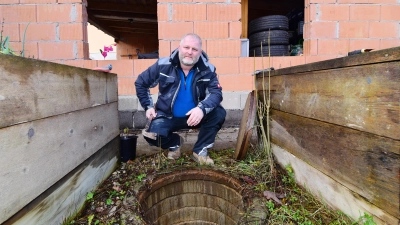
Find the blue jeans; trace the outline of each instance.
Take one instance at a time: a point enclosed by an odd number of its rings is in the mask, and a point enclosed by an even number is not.
[[[173,132],[183,129],[187,129],[200,128],[197,141],[194,146],[193,151],[197,154],[202,156],[206,156],[208,152],[208,149],[213,147],[216,135],[221,128],[225,120],[226,112],[222,106],[217,106],[219,107],[214,108],[211,112],[204,116],[200,123],[194,127],[188,127],[187,122],[188,117],[179,118],[175,117],[170,119],[165,117],[157,117],[152,120],[149,126],[148,132],[152,132],[157,134],[157,139],[155,140],[145,137],[146,140],[150,145],[160,147],[164,149],[176,150],[180,145],[180,139],[179,135]]]

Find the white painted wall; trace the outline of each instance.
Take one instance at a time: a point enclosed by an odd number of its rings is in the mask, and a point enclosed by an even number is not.
[[[103,50],[104,46],[109,46],[115,43],[114,38],[108,35],[94,26],[88,23],[87,29],[88,33],[89,53],[89,55],[90,59],[95,60],[116,60],[116,50],[117,46],[113,46],[114,50],[114,51],[108,53],[107,57],[105,58],[101,55],[100,50],[101,49]]]

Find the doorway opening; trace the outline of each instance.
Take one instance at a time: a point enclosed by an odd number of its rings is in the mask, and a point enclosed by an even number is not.
[[[140,1],[128,0],[112,0],[108,1],[100,0],[87,0],[87,6],[88,22],[110,36],[114,38],[114,41],[117,45],[116,59],[133,59],[138,58],[138,53],[149,53],[158,51],[158,32],[157,9],[157,0],[144,0]]]
[[[305,5],[303,0],[284,0],[280,1],[258,0],[242,0],[242,39],[249,39],[250,56],[262,56],[262,52],[267,53],[269,52],[277,54],[270,56],[282,56],[289,55],[293,48],[302,47],[303,43],[304,10]],[[267,46],[268,37],[270,42],[271,47]],[[252,50],[255,51],[256,55],[252,54]],[[266,45],[263,51],[262,46]],[[264,43],[260,47],[260,42]],[[259,54],[257,55],[257,50]]]

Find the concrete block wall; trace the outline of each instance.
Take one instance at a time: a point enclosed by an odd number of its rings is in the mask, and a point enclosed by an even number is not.
[[[11,48],[18,53],[22,50],[22,43],[25,29],[26,29],[25,42],[25,57],[27,57],[49,61],[77,59],[88,59],[87,24],[87,16],[85,4],[82,0],[6,0],[0,2],[0,22],[3,22],[3,36],[10,36]]]
[[[331,56],[335,57],[346,56],[349,51],[365,48],[371,48],[376,50],[400,46],[400,5],[398,0],[305,0],[304,37],[304,54],[308,56]]]

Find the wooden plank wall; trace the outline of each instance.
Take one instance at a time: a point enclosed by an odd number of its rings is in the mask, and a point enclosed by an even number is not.
[[[105,73],[42,61],[0,54],[0,203],[0,224],[5,221],[25,206],[112,140],[119,135],[118,120],[117,74]]]
[[[360,212],[366,212],[375,216],[377,222],[383,224],[398,224],[400,217],[399,203],[400,189],[400,91],[400,48],[393,48],[384,50],[283,69],[271,72],[270,83],[268,83],[267,73],[257,75],[256,88],[263,91],[263,80],[267,91],[270,86],[271,96],[271,137],[273,144],[296,157],[318,171],[333,179],[337,183],[321,190],[314,190],[326,196],[335,193],[335,184],[347,188],[356,199],[366,202],[369,207],[360,207],[351,202],[345,203],[359,208],[358,212],[349,215],[356,219],[360,216]],[[316,175],[315,183],[304,184],[308,187],[316,186],[319,181]],[[343,205],[330,202],[332,206],[341,209]],[[343,199],[344,195],[335,197]],[[303,171],[294,171],[299,174]],[[342,202],[349,201],[344,198]],[[261,91],[259,96],[263,96]]]
[[[119,157],[119,148],[117,147],[119,142],[119,137],[116,137],[102,148],[57,182],[34,200],[29,203],[21,210],[1,225],[48,225],[52,224],[59,225],[63,224],[69,216],[76,215],[84,204],[86,200],[87,193],[93,190],[94,185],[100,184],[114,172],[118,163]]]

